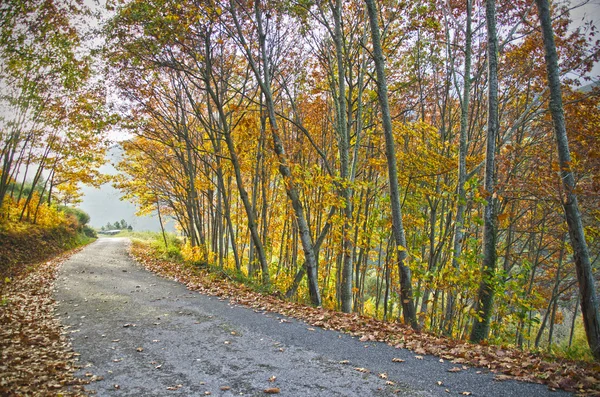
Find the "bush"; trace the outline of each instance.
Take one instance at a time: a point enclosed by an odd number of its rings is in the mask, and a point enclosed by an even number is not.
[[[87,213],[80,209],[64,206],[62,206],[58,209],[65,214],[65,215],[74,217],[77,221],[79,228],[81,228],[87,224],[90,220],[90,216]]]
[[[165,254],[166,258],[172,260],[178,261],[182,261],[183,257],[179,247],[174,245],[170,245],[166,251]]]
[[[84,225],[83,228],[83,232],[85,235],[86,236],[90,238],[97,238],[97,232],[92,228],[86,225]]]

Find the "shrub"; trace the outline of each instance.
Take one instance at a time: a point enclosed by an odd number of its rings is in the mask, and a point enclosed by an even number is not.
[[[74,217],[77,221],[79,228],[81,228],[87,224],[90,220],[90,216],[87,213],[80,209],[64,206],[62,206],[58,209],[63,212],[65,215]]]
[[[84,225],[83,228],[83,232],[85,235],[86,236],[90,238],[97,238],[97,234],[95,230],[92,228],[86,225]]]

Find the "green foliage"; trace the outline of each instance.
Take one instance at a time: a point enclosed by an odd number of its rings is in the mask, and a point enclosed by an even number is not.
[[[86,225],[84,225],[83,228],[83,232],[87,237],[92,238],[97,238],[97,232],[92,228]]]
[[[60,206],[58,209],[67,215],[74,217],[77,221],[79,226],[83,231],[83,227],[89,223],[91,217],[87,213],[80,209],[66,206]]]
[[[127,223],[124,219],[123,219],[119,221],[115,221],[114,223],[109,222],[108,221],[106,225],[101,227],[102,232],[103,231],[114,230],[124,230],[133,231],[133,227]]]
[[[576,321],[572,344],[569,347],[568,338],[567,338],[557,345],[553,345],[552,353],[556,356],[562,358],[579,361],[579,360],[593,362],[594,360],[589,347],[580,315]]]

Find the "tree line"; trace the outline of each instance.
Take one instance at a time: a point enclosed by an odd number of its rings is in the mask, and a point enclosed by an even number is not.
[[[83,32],[77,26],[90,11],[78,1],[7,0],[0,7],[0,168],[0,220],[4,222],[9,220],[36,223],[43,206],[75,204],[80,200],[80,183],[99,185],[107,180],[98,173],[98,167],[103,164],[107,146],[104,132],[113,120],[105,108],[105,93],[102,86],[94,77],[95,63],[89,49],[84,46]]]
[[[596,90],[585,92],[576,87],[588,78],[599,53],[593,24],[571,29],[568,6],[509,1],[396,2],[392,1],[253,1],[132,1],[117,7],[103,30],[108,79],[123,99],[123,126],[134,135],[123,143],[125,153],[117,186],[147,211],[174,217],[186,237],[185,255],[239,271],[293,298],[349,312],[367,313],[390,321],[399,318],[413,327],[475,341],[488,340],[533,347],[553,344],[555,327],[571,312],[574,324],[580,306],[589,345],[594,356],[600,358],[600,328],[594,270],[598,268],[599,164],[599,97]]]

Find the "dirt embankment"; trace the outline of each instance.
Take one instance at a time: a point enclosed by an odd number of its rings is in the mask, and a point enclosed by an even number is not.
[[[63,225],[51,228],[45,228],[35,225],[30,225],[23,227],[0,226],[0,287],[6,277],[12,278],[24,270],[27,265],[44,261],[70,249],[74,248],[82,243],[81,239],[76,230],[63,226]]]

